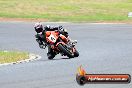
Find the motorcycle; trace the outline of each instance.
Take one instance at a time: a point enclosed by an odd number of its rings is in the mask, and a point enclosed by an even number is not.
[[[53,53],[54,53],[54,56],[48,56],[48,59],[53,59],[55,55],[60,53],[62,56],[66,56],[70,58],[78,57],[79,55],[79,53],[75,47],[75,46],[77,42],[69,42],[67,38],[63,35],[58,32],[60,31],[46,31],[46,40],[48,44],[49,44],[51,48]]]

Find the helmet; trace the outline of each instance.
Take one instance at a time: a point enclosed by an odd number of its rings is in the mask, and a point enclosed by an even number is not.
[[[43,28],[46,30],[50,30],[51,28],[51,26],[49,25],[47,25]]]
[[[35,23],[34,27],[36,32],[39,33],[43,31],[43,27],[41,23],[40,22],[36,22],[38,23]]]

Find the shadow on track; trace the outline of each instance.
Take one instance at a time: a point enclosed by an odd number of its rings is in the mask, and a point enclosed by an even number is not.
[[[53,60],[60,60],[67,59],[71,59],[67,57],[62,57],[64,58],[52,59]]]
[[[55,58],[51,60],[50,60],[47,58],[45,59],[43,58],[37,61],[42,61],[46,62],[47,61],[51,61],[64,60],[70,60],[72,58],[64,57],[62,58]]]

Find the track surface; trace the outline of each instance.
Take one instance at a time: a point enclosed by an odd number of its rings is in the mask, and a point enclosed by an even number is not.
[[[4,66],[0,67],[0,88],[80,88],[80,86],[76,83],[75,79],[75,75],[79,66],[82,65],[85,70],[89,73],[127,73],[131,75],[132,75],[132,25],[124,24],[81,24],[75,23],[77,24],[69,23],[43,23],[45,24],[58,25],[62,25],[66,28],[67,28],[72,39],[77,39],[78,43],[77,47],[81,55],[77,58],[71,59],[67,59],[58,55],[54,60],[48,60],[46,56],[46,50],[43,50],[39,48],[34,38],[35,33],[33,27],[34,23],[18,22],[0,22],[0,50],[14,50],[25,51],[35,53],[41,55],[42,57],[40,60],[22,64]],[[83,88],[131,88],[132,84],[128,84],[94,84],[84,85]]]

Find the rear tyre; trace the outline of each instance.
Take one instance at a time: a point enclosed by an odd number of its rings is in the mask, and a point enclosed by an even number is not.
[[[71,53],[73,52],[69,52],[71,51],[63,46],[65,45],[59,44],[58,47],[58,49],[70,58],[74,58],[74,54]]]

